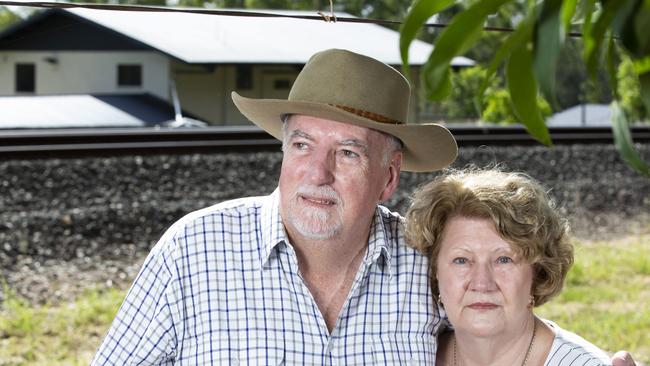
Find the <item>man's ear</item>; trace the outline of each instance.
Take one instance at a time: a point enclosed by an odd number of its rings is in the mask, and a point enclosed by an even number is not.
[[[388,171],[388,176],[385,187],[381,194],[380,198],[380,202],[384,202],[390,198],[396,190],[398,186],[400,177],[401,165],[403,156],[401,151],[395,151],[387,167]]]

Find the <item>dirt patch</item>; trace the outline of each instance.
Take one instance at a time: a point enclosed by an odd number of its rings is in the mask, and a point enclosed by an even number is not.
[[[16,263],[12,271],[3,271],[2,275],[10,290],[20,298],[34,304],[55,304],[72,301],[76,296],[90,289],[104,289],[113,288],[124,289],[128,288],[137,274],[144,260],[146,253],[132,251],[132,255],[125,255],[118,259],[108,259],[91,256],[69,260],[53,259],[39,261],[27,256],[20,256],[16,258]],[[7,295],[0,291],[0,302]]]

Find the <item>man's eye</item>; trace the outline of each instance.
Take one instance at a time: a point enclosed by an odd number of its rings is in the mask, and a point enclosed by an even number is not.
[[[356,153],[350,150],[342,150],[342,152],[345,157],[354,158],[359,157],[359,154]]]
[[[459,257],[458,258],[454,258],[452,261],[452,263],[457,264],[466,264],[468,262],[467,258]]]
[[[506,256],[502,256],[498,258],[497,259],[497,263],[503,264],[512,263],[515,261],[511,258]]]
[[[300,150],[302,150],[306,148],[307,146],[308,145],[302,142],[294,142],[293,145],[296,148]]]

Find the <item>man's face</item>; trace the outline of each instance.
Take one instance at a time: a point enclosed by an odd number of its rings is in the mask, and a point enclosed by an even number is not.
[[[319,240],[330,239],[360,230],[368,230],[376,204],[390,197],[397,185],[401,155],[397,152],[389,163],[385,163],[385,152],[388,147],[387,138],[379,132],[356,126],[310,116],[294,115],[287,121],[283,160],[279,184],[282,216],[289,235]]]

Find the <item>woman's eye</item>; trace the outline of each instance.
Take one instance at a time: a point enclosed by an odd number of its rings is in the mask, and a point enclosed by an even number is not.
[[[503,264],[512,263],[515,261],[511,258],[506,256],[502,256],[498,258],[497,259],[497,263]]]
[[[468,262],[467,258],[459,257],[458,258],[454,258],[452,261],[452,263],[457,264],[466,264]]]

